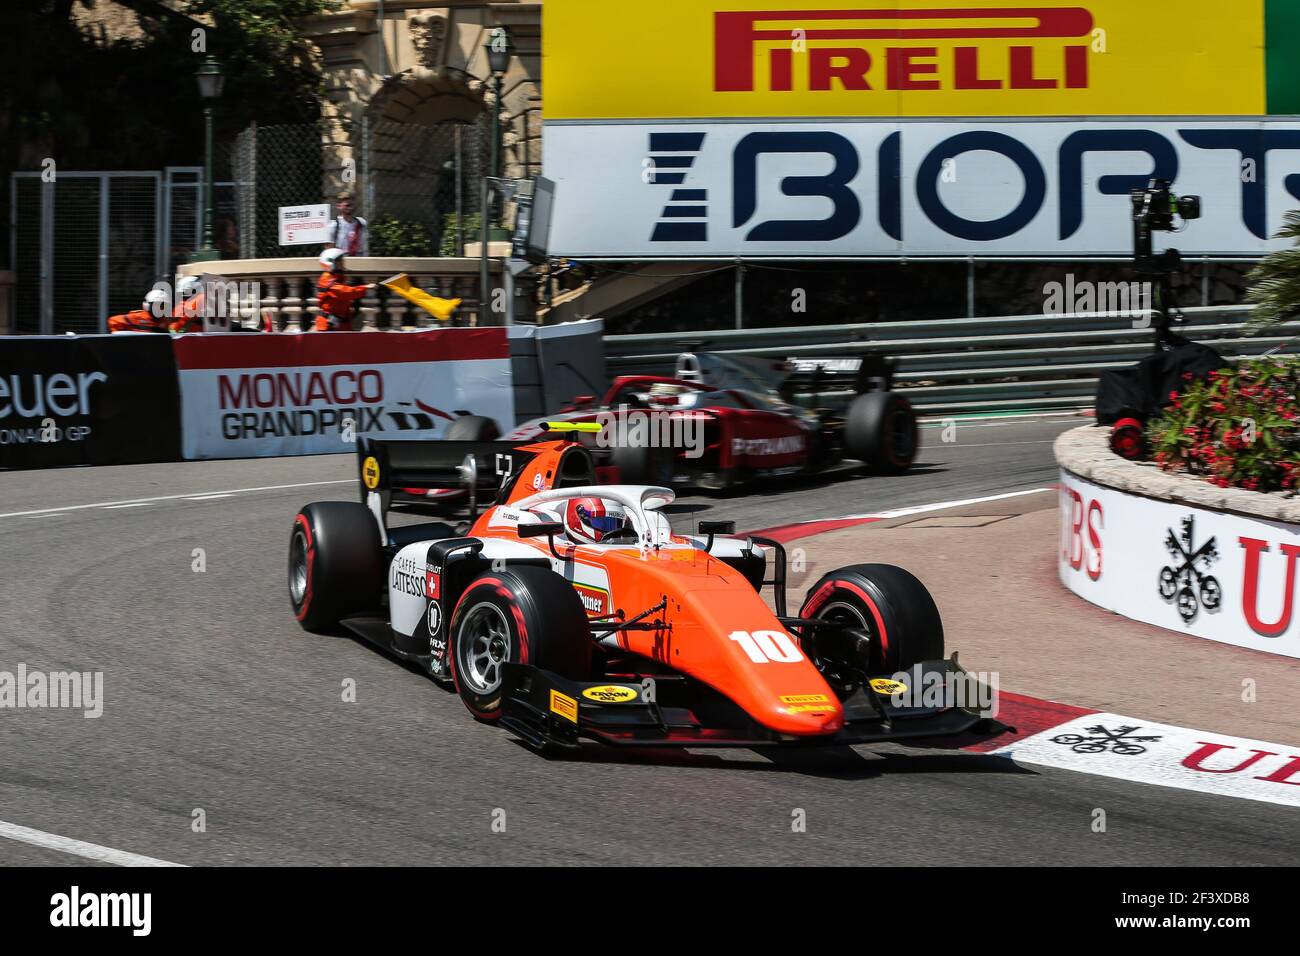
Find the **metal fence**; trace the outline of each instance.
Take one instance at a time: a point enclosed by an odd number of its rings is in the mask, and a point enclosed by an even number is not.
[[[773,357],[847,357],[875,352],[898,360],[896,386],[925,414],[1082,407],[1091,404],[1100,370],[1128,366],[1152,351],[1153,333],[1129,317],[1081,314],[815,326],[754,330],[605,336],[606,362],[610,375],[632,373],[669,374],[682,351],[707,351],[735,355]],[[1184,309],[1186,324],[1177,330],[1186,337],[1206,343],[1230,358],[1258,355],[1271,350],[1288,355],[1300,353],[1300,320],[1290,322],[1261,336],[1245,336],[1243,328],[1250,310],[1237,306]]]
[[[332,198],[323,195],[322,129],[316,124],[265,126],[253,124],[238,134],[231,152],[231,164],[235,187],[235,215],[238,224],[239,254],[242,258],[268,258],[303,255],[303,247],[281,247],[278,240],[278,207],[323,203]]]
[[[160,238],[163,201],[160,172],[58,172],[51,178],[36,172],[14,173],[11,178],[11,263],[18,276],[14,307],[15,331],[24,333],[101,332],[107,315],[136,308],[165,267]]]
[[[356,177],[339,175],[328,156],[324,129],[316,124],[249,127],[238,134],[230,155],[235,186],[234,213],[237,220],[241,258],[303,256],[303,246],[279,246],[277,218],[278,207],[332,202],[340,190],[357,194],[358,212],[370,222],[370,254],[375,255],[459,255],[463,242],[477,240],[473,227],[479,204],[479,182],[487,169],[488,121],[485,116],[472,123],[447,121],[431,125],[365,118],[356,138]],[[385,228],[385,221],[397,221],[397,228]]]
[[[168,167],[163,174],[163,214],[161,231],[162,257],[166,266],[164,278],[175,274],[179,265],[188,262],[193,253],[202,246],[205,209],[202,200],[203,167]],[[214,181],[213,186],[213,242],[225,258],[239,258],[239,238],[234,204],[235,184],[229,181]]]
[[[472,123],[444,122],[432,125],[402,123],[388,120],[363,121],[360,177],[365,214],[372,224],[372,250],[374,254],[375,227],[390,219],[417,226],[428,239],[427,255],[460,255],[465,242],[479,239],[472,226],[479,211],[481,177],[488,172],[489,126],[486,116]],[[398,250],[381,249],[379,254],[392,254]]]

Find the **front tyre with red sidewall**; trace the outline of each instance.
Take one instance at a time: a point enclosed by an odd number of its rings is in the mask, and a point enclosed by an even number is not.
[[[499,720],[501,710],[503,663],[524,663],[575,680],[585,680],[591,674],[592,642],[585,610],[572,585],[546,567],[518,566],[484,573],[471,583],[458,602],[449,627],[452,677],[461,699],[476,718],[487,721]]]
[[[331,501],[313,503],[303,508],[296,517],[291,532],[289,548],[288,582],[292,609],[301,626],[310,631],[322,631],[335,627],[341,618],[349,614],[379,606],[384,582],[384,572],[379,531],[375,518],[365,506],[354,502]]]
[[[918,662],[943,659],[944,653],[944,634],[940,614],[930,593],[914,575],[902,568],[880,564],[862,564],[838,569],[825,575],[810,589],[800,612],[800,617],[833,621],[846,627],[867,632],[870,639],[868,674],[890,674],[908,669]]]

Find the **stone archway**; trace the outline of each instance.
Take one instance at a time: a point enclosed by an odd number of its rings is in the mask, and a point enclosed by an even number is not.
[[[490,118],[485,101],[489,95],[478,80],[457,69],[416,66],[388,78],[366,104],[360,131],[360,177],[364,208],[372,223],[388,218],[422,224],[431,238],[435,255],[451,214],[470,216],[478,209],[478,183],[486,168]]]

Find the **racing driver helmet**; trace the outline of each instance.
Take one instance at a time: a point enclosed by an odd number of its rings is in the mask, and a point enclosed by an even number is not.
[[[597,497],[582,497],[569,500],[567,505],[564,524],[570,537],[576,542],[602,543],[625,534],[633,529],[625,508],[615,502]]]

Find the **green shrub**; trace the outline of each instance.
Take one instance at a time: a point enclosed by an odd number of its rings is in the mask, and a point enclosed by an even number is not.
[[[457,213],[450,213],[445,216],[440,246],[439,255],[446,257],[458,257],[462,255],[462,249],[457,248]],[[480,240],[481,216],[477,213],[465,215],[462,240],[467,243]]]
[[[371,225],[370,254],[374,256],[395,257],[430,257],[434,255],[432,238],[427,228],[420,222],[397,219],[393,217],[384,217]]]
[[[1270,254],[1260,261],[1245,277],[1251,285],[1246,295],[1246,301],[1255,305],[1247,328],[1251,333],[1261,332],[1300,315],[1300,210],[1287,212],[1284,219],[1285,225],[1274,238],[1288,238],[1294,240],[1294,247]]]

